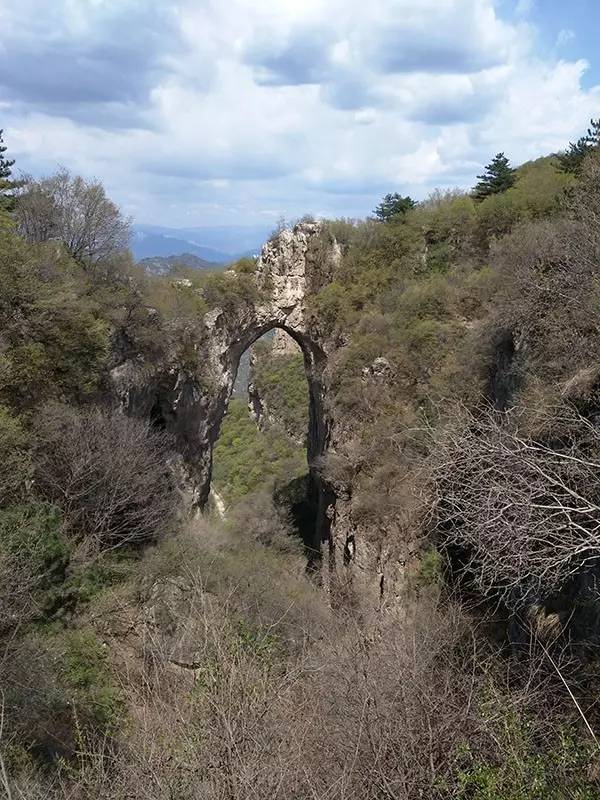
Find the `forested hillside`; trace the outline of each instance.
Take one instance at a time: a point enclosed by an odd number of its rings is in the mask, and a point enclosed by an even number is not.
[[[201,350],[220,313],[235,321],[247,306],[269,297],[270,286],[257,282],[257,259],[247,257],[217,272],[181,265],[156,275],[135,264],[128,249],[130,224],[99,184],[62,171],[45,178],[16,180],[8,150],[0,146],[0,789],[9,800],[244,799],[368,800],[429,798],[469,800],[591,800],[600,797],[599,620],[600,532],[600,184],[599,124],[566,151],[515,168],[499,153],[469,191],[436,192],[424,201],[388,194],[369,219],[319,222],[305,309],[311,326],[327,344],[326,411],[335,422],[325,455],[307,466],[305,444],[310,423],[306,353],[273,351],[272,341],[255,343],[250,372],[252,416],[245,397],[232,399],[214,450],[213,485],[224,504],[223,518],[190,502],[181,442],[171,431],[167,404],[127,415],[115,385],[132,363],[139,374],[191,376],[206,396],[220,389]],[[343,502],[346,543],[342,560],[307,570],[307,552],[299,537],[310,518],[307,467]],[[379,587],[377,602],[363,590],[370,569]],[[319,259],[333,241],[337,259]]]

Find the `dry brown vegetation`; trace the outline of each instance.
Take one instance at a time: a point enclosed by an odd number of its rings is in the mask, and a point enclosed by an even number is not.
[[[73,740],[63,739],[62,746],[75,752],[50,781],[8,747],[7,770],[15,796],[65,798],[215,800],[254,798],[364,800],[430,798],[560,798],[562,790],[573,786],[576,798],[591,798],[592,747],[575,748],[567,727],[563,736],[555,726],[562,701],[555,687],[549,704],[548,670],[533,662],[521,667],[505,663],[459,607],[431,588],[407,600],[401,612],[366,624],[347,614],[326,609],[319,589],[304,577],[301,558],[245,542],[238,534],[201,527],[147,554],[135,590],[121,586],[106,593],[80,624],[105,641],[121,722],[100,735],[83,716]],[[43,663],[29,647],[33,667],[22,686],[40,678],[34,665]],[[577,713],[561,712],[565,726],[577,724]]]
[[[459,550],[466,560],[465,569],[485,596],[501,596],[505,602],[519,605],[544,598],[564,589],[572,578],[596,567],[600,556],[600,505],[597,476],[600,465],[600,436],[597,425],[567,406],[546,419],[546,429],[535,438],[520,430],[521,416],[517,408],[505,414],[488,410],[476,415],[463,411],[463,422],[446,429],[436,442],[432,457],[436,497],[434,524],[443,546]]]
[[[52,404],[40,410],[35,420],[35,485],[41,495],[61,508],[73,535],[84,538],[89,547],[100,549],[152,542],[160,535],[168,533],[173,524],[176,502],[168,466],[172,443],[165,433],[151,429],[149,423],[129,418],[120,412],[91,407],[80,411],[68,406]]]

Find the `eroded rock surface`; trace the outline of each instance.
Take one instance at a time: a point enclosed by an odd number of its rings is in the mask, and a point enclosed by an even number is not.
[[[256,340],[274,328],[291,336],[302,351],[309,390],[309,421],[307,441],[309,472],[306,497],[317,514],[313,542],[305,540],[315,555],[313,567],[318,568],[322,556],[326,564],[322,570],[323,582],[342,586],[360,583],[368,589],[362,593],[373,608],[380,604],[384,589],[395,585],[404,560],[397,555],[398,533],[367,530],[354,513],[352,472],[343,465],[353,463],[347,451],[356,445],[356,420],[333,417],[327,400],[330,358],[345,343],[321,331],[309,312],[308,297],[330,281],[341,255],[339,247],[326,229],[317,223],[302,223],[282,232],[265,244],[254,276],[257,294],[251,302],[242,291],[232,305],[208,311],[194,333],[192,363],[183,368],[174,354],[155,364],[125,361],[112,371],[113,390],[126,413],[146,418],[174,435],[180,460],[176,467],[183,493],[193,508],[202,509],[209,499],[213,451],[233,389],[241,356]],[[364,384],[384,388],[394,373],[394,366],[383,358],[376,358],[362,376]],[[228,275],[234,285],[239,276],[233,273]]]
[[[253,302],[240,302],[234,311],[214,308],[204,316],[204,328],[194,344],[196,366],[187,369],[177,366],[167,357],[162,364],[149,365],[127,360],[112,371],[112,381],[118,400],[127,413],[149,419],[173,434],[182,460],[182,469],[193,505],[202,508],[207,502],[210,490],[212,453],[231,395],[241,355],[260,337],[273,328],[281,329],[291,336],[302,350],[309,389],[309,426],[307,445],[309,465],[313,464],[329,445],[332,421],[327,413],[325,372],[329,345],[307,313],[307,294],[328,281],[340,255],[339,246],[320,224],[304,222],[281,232],[264,245],[255,274],[259,299]],[[334,497],[322,484],[317,472],[311,469],[311,480],[320,498],[315,546],[329,537]]]

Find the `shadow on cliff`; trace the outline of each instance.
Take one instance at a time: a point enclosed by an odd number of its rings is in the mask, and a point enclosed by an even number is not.
[[[309,472],[273,489],[273,498],[277,506],[283,507],[289,511],[290,519],[295,533],[303,542],[307,559],[307,571],[317,568],[321,560],[320,534],[318,530],[319,502],[319,492],[309,474]]]

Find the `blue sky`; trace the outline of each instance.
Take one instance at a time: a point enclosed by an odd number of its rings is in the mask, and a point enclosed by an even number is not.
[[[549,57],[556,56],[571,60],[583,59],[589,61],[589,67],[583,78],[582,84],[586,87],[600,84],[600,60],[597,56],[598,50],[598,38],[600,34],[600,4],[594,0],[533,0],[522,5],[527,17],[536,27],[542,47]]]
[[[22,170],[41,175],[61,165],[104,182],[111,196],[139,222],[178,227],[210,225],[268,224],[309,213],[326,216],[367,215],[384,192],[397,190],[421,199],[436,187],[468,187],[489,158],[502,149],[516,163],[559,149],[584,131],[591,116],[600,116],[600,4],[585,0],[369,0],[125,0],[0,0],[0,127],[5,128],[5,141]]]

